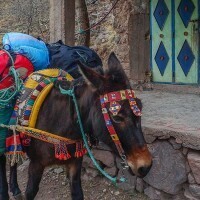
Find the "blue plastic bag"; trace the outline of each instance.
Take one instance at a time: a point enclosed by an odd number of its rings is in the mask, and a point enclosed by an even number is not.
[[[31,36],[26,34],[20,33],[10,32],[12,33],[6,33],[3,37],[3,43],[4,49],[13,51],[24,55],[31,61],[34,67],[34,70],[37,71],[42,69],[46,69],[49,64],[49,53],[47,48],[44,42],[35,38]]]

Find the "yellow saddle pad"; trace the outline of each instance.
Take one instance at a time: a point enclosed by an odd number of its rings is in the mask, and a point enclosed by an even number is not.
[[[24,87],[22,91],[22,95],[19,100],[18,105],[18,118],[20,122],[21,125],[26,126],[33,128],[35,127],[35,126],[39,111],[45,99],[53,87],[54,81],[59,80],[64,80],[72,81],[73,77],[64,71],[60,69],[47,69],[39,71],[38,71],[31,74],[25,82]]]

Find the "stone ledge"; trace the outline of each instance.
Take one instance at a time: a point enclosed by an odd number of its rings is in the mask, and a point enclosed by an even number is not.
[[[192,94],[200,94],[200,85],[182,85],[166,84],[160,84],[154,83],[153,86],[154,89],[157,90],[168,92],[175,93]]]
[[[175,138],[175,142],[182,145],[184,147],[190,148],[196,150],[200,150],[200,105],[200,96],[195,94],[185,94],[171,93],[163,91],[154,91],[138,92],[137,90],[138,97],[142,100],[143,106],[142,126],[148,143],[152,143],[156,138],[161,139],[167,139],[171,137]]]
[[[182,146],[196,150],[200,150],[200,130],[198,133],[192,132],[187,132],[175,131],[168,129],[163,129],[163,127],[151,127],[147,125],[143,125],[143,129],[145,138],[147,142],[148,143],[152,143],[156,138],[161,139],[167,139],[171,137],[175,138],[176,139],[176,143],[182,144]]]

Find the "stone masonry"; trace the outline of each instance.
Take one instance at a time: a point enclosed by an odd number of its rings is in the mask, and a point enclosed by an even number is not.
[[[42,38],[45,42],[49,42],[49,0],[25,0],[27,1],[19,0],[15,1],[11,0],[0,0],[0,11],[1,15],[0,22],[0,45],[1,47],[2,37],[3,35],[8,32],[20,32],[30,34],[34,36],[34,37],[38,37]]]

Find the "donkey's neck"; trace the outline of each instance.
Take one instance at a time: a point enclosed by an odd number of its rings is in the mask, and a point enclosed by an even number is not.
[[[70,96],[61,94],[59,89],[55,87],[53,87],[53,88],[45,100],[39,112],[37,121],[36,126],[36,128],[55,134],[60,136],[65,137],[72,139],[80,139],[81,137],[80,131],[76,120],[77,116],[76,117],[76,112],[74,112],[74,106],[72,100]]]

